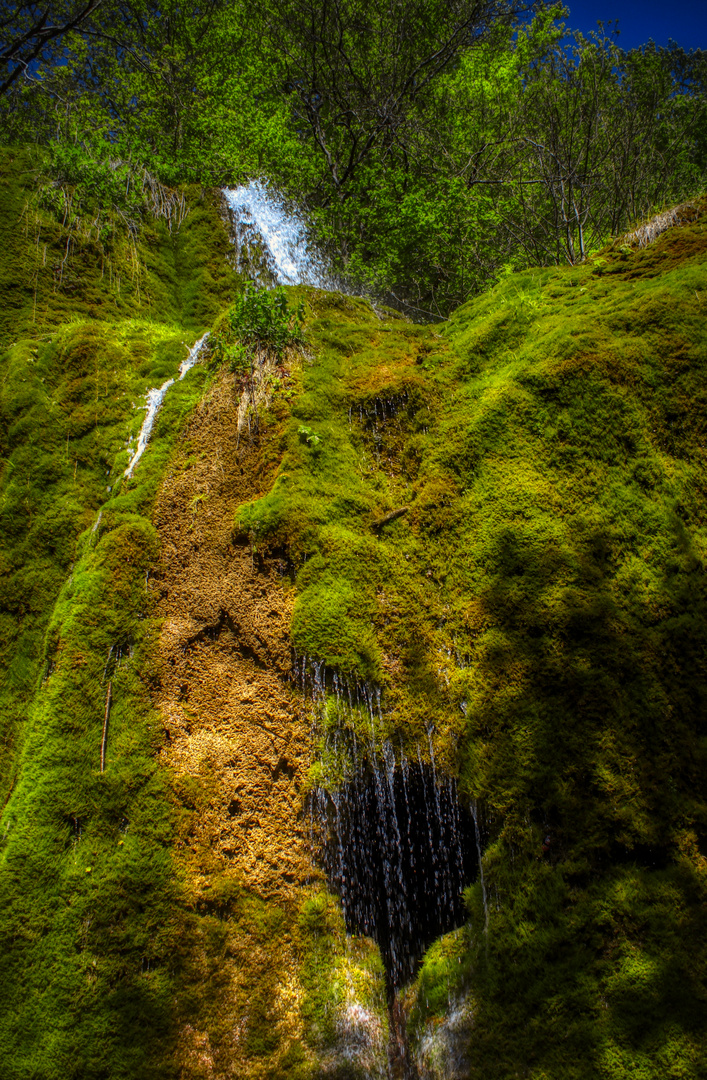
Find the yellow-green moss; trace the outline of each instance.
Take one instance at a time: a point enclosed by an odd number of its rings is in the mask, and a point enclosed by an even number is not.
[[[704,415],[707,360],[704,281],[707,227],[698,221],[667,233],[649,250],[628,254],[609,251],[584,267],[513,274],[436,330],[388,323],[355,302],[316,297],[307,330],[314,362],[305,368],[279,476],[270,495],[240,511],[236,527],[256,544],[284,547],[293,563],[298,593],[293,624],[294,647],[326,667],[384,687],[384,733],[415,740],[432,727],[437,761],[459,775],[462,794],[480,805],[488,916],[479,884],[470,893],[471,928],[456,990],[473,987],[474,1017],[469,1036],[470,1076],[505,1077],[522,1067],[538,1077],[696,1076],[705,1065],[703,1028],[707,1013],[707,955],[702,947],[707,816],[703,782],[707,750],[703,730],[707,644]],[[419,979],[431,1008],[425,1023],[449,1002],[448,970],[432,953]],[[315,781],[336,784],[347,764],[326,760],[314,769]],[[301,425],[315,430],[321,439],[314,450],[298,434]],[[405,505],[408,511],[384,526],[385,514]]]
[[[184,189],[188,213],[180,225],[144,215],[136,218],[80,201],[69,188],[61,199],[52,198],[54,191],[42,154],[28,149],[0,150],[0,180],[3,186],[0,225],[3,246],[0,256],[0,293],[4,299],[0,315],[0,345],[76,318],[109,321],[134,317],[181,324],[190,331],[207,329],[243,282],[230,266],[231,244],[222,219],[221,194],[194,186]]]
[[[152,270],[138,269],[131,288],[111,277],[119,260],[132,256],[128,236],[97,244],[66,228],[36,200],[39,169],[29,153],[0,155],[6,197],[2,204],[0,276],[4,299],[0,383],[0,658],[6,675],[0,688],[0,797],[3,810],[0,846],[0,997],[0,1050],[12,1077],[63,1077],[172,1075],[175,976],[188,940],[188,923],[171,854],[175,830],[170,789],[156,756],[161,730],[149,699],[157,634],[145,578],[157,555],[157,535],[149,520],[156,488],[187,414],[200,399],[210,376],[198,366],[168,394],[148,448],[131,482],[121,477],[128,460],[127,441],[140,430],[145,391],[175,375],[195,336],[226,298],[228,236],[214,225],[218,204],[204,199],[179,239],[154,222],[138,243],[138,258],[150,258]],[[105,773],[100,770],[102,734],[109,683],[111,696]],[[68,253],[61,281],[51,275],[58,250]],[[188,283],[179,244],[198,273]],[[220,284],[203,275],[210,264],[219,268]],[[101,276],[101,260],[113,258],[112,270]],[[31,229],[41,227],[39,248]]]
[[[295,395],[274,390],[272,412],[286,432],[269,447],[281,464],[272,492],[239,510],[235,533],[258,553],[269,546],[288,559],[298,592],[291,634],[298,654],[383,691],[383,730],[413,744],[431,729],[438,766],[458,774],[462,797],[478,801],[485,879],[468,890],[469,925],[432,946],[409,996],[413,1040],[442,1020],[452,1000],[469,1002],[468,1075],[489,1080],[515,1075],[579,1080],[700,1076],[704,1071],[707,1010],[705,736],[707,621],[705,609],[705,226],[698,220],[668,233],[646,252],[607,252],[584,267],[513,274],[437,328],[411,326],[358,300],[306,290],[308,346]],[[151,503],[180,428],[209,381],[200,367],[172,387],[134,481],[119,479],[142,415],[134,408],[148,387],[174,374],[188,341],[215,319],[236,281],[224,265],[228,245],[214,197],[188,191],[193,213],[177,235],[149,221],[135,245],[126,234],[76,241],[57,281],[52,267],[66,250],[67,232],[23,177],[33,158],[10,153],[0,160],[7,181],[0,282],[9,299],[3,318],[0,616],[4,808],[1,859],[0,1048],[15,1077],[170,1076],[175,1001],[206,1009],[217,980],[201,996],[188,953],[192,934],[207,940],[215,969],[229,919],[266,950],[290,935],[303,990],[304,1041],[277,1065],[282,1075],[307,1077],[334,1066],[348,978],[375,1017],[382,1014],[380,957],[367,941],[345,944],[340,912],[330,896],[307,898],[298,919],[230,884],[194,911],[185,908],[169,849],[178,830],[155,755],[158,733],[148,697],[155,634],[144,577],[156,550]],[[272,969],[253,982],[247,1044],[253,1060],[273,1061],[280,1048],[270,1022]],[[107,680],[114,692],[106,773],[98,769]],[[324,760],[312,779],[334,785],[348,766]],[[364,723],[331,707],[323,723]]]
[[[385,977],[379,950],[369,938],[347,938],[342,913],[336,898],[323,891],[307,897],[301,905],[299,920],[302,949],[301,977],[305,995],[302,1008],[307,1040],[322,1064],[313,1073],[337,1076],[341,1080],[357,1080],[379,1074],[387,1056],[388,1029],[386,1011]]]

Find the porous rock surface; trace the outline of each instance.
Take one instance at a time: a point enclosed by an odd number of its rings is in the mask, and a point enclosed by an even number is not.
[[[293,908],[303,887],[317,877],[302,816],[301,784],[308,764],[307,726],[302,703],[288,681],[290,665],[289,625],[292,601],[277,561],[257,560],[247,547],[233,545],[233,515],[239,504],[258,495],[268,478],[262,464],[262,447],[237,436],[239,394],[231,376],[223,375],[192,418],[174,467],[162,486],[154,518],[161,540],[161,562],[152,586],[160,592],[157,611],[163,620],[160,642],[161,684],[155,700],[164,723],[163,761],[174,770],[176,789],[189,806],[188,781],[198,779],[200,794],[179,848],[194,905],[207,901],[212,884],[230,879],[266,903]],[[183,1024],[179,1057],[182,1077],[239,1075],[260,1076],[260,1067],[240,1045],[248,1026],[249,998],[266,968],[277,978],[270,1016],[285,1050],[294,1038],[301,1042],[300,995],[290,934],[274,935],[265,948],[239,925],[230,928],[226,958],[219,965],[218,1007],[229,1033],[216,1050],[193,1022]],[[206,945],[195,961],[198,967],[210,964]]]

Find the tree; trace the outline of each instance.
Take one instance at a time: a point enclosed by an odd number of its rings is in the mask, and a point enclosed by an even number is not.
[[[49,0],[44,4],[31,0],[22,0],[19,4],[0,0],[0,72],[3,78],[0,84],[0,95],[4,94],[22,74],[26,74],[37,61],[47,62],[53,58],[67,34],[88,29],[91,18],[104,0],[79,0],[78,4],[67,0]]]
[[[702,130],[705,107],[704,58],[676,48],[659,49],[652,45],[626,54],[606,36],[574,34],[570,42],[558,41],[545,55],[542,62],[524,70],[524,90],[517,112],[519,127],[514,146],[514,187],[518,199],[506,221],[517,243],[534,263],[575,263],[584,260],[588,253],[666,200],[682,198],[703,181],[693,150],[694,133]]]
[[[205,0],[197,5],[175,0],[95,0],[103,6],[66,34],[53,50],[43,51],[29,69],[16,68],[12,84],[2,103],[2,125],[11,141],[33,141],[84,146],[91,154],[103,154],[102,143],[112,149],[111,157],[134,160],[174,181],[182,179],[179,163],[191,155],[193,174],[205,163],[188,131],[200,107],[209,112],[200,92],[204,72],[223,60],[217,23],[225,5],[223,0]]]
[[[294,0],[253,0],[252,9],[286,88],[291,92],[297,122],[306,126],[326,164],[329,180],[336,195],[343,198],[346,186],[376,146],[384,153],[396,145],[399,132],[412,106],[425,96],[438,77],[450,68],[461,53],[484,39],[494,25],[532,7],[531,3],[513,5],[509,0]]]

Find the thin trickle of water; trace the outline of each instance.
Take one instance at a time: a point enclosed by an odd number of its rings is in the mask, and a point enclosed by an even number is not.
[[[223,189],[223,195],[231,213],[238,266],[262,286],[307,284],[322,289],[341,289],[341,283],[336,281],[326,261],[310,241],[306,222],[301,215],[286,205],[282,197],[260,181],[253,180],[234,189]]]
[[[418,763],[423,780],[423,788],[426,816],[427,833],[429,841],[434,878],[436,902],[439,906],[439,886],[438,857],[433,832],[431,808],[428,798],[427,787],[427,779],[424,769],[420,748],[418,743],[417,748]]]
[[[376,819],[376,832],[382,856],[385,886],[384,895],[387,911],[387,917],[388,925],[394,925],[396,914],[396,896],[391,888],[390,861],[390,838],[386,827],[388,823],[388,808],[386,804],[385,793],[382,785],[375,748],[375,730],[373,736],[371,745],[372,757],[372,767],[377,807]],[[399,964],[395,940],[391,938],[390,945],[391,958],[394,968]],[[344,851],[344,846],[339,839],[337,846]],[[343,836],[341,832],[337,834],[337,839]],[[371,719],[373,724],[372,712]]]
[[[401,741],[399,751],[382,735],[384,719],[380,690],[327,672],[321,664],[295,657],[294,677],[313,702],[313,736],[320,749],[321,760],[337,762],[338,776],[334,790],[315,789],[310,800],[314,842],[322,858],[331,887],[340,895],[348,932],[368,934],[378,942],[386,967],[391,995],[414,976],[416,966],[428,943],[464,921],[463,888],[475,875],[474,826],[458,802],[454,781],[438,774],[431,731],[423,744],[415,744],[410,760]],[[331,723],[334,708],[337,722]]]
[[[489,921],[489,914],[487,892],[483,869],[481,841],[478,819],[479,819],[477,801],[473,800],[471,805],[473,814],[478,861],[479,875],[482,891],[483,903],[485,918],[485,933],[488,933]]]
[[[459,809],[458,798],[455,778],[450,778],[448,783],[449,789],[449,797],[451,808],[451,825],[452,837],[456,858],[461,861],[462,857],[462,844],[459,819]]]
[[[395,843],[395,863],[399,888],[401,896],[405,896],[407,891],[403,870],[403,861],[402,856],[403,846],[396,809],[396,800],[395,785],[396,765],[394,753],[390,741],[386,740],[383,749],[387,785],[388,803],[393,831],[392,837]],[[405,914],[407,928],[412,933],[412,924],[409,910],[406,906]]]
[[[411,835],[411,819],[410,804],[408,796],[408,777],[409,767],[407,758],[404,753],[401,742],[401,771],[403,791],[406,811],[407,827],[407,842],[411,855],[410,863],[413,874],[415,871],[414,852]]]
[[[430,760],[432,771],[432,779],[438,820],[446,819],[447,815],[442,813],[440,798],[440,787],[437,778],[431,728],[427,732]],[[449,863],[449,854],[446,846],[444,833],[440,833],[440,849],[439,856],[442,866],[447,866]],[[448,894],[448,888],[449,882],[447,873],[443,876],[444,896],[444,903],[449,905],[451,898]]]
[[[131,477],[149,442],[156,418],[162,405],[166,393],[175,382],[175,378],[170,378],[158,388],[149,389],[146,399],[147,413],[139,434],[137,449],[123,475],[127,478]],[[208,331],[196,342],[179,368],[179,380],[183,379],[186,374],[195,364],[209,336]]]
[[[346,870],[343,856],[343,852],[339,849],[338,856],[337,876],[341,884],[342,892],[342,907],[345,920],[347,915],[347,907],[348,895],[346,887]],[[331,797],[335,808],[336,820],[336,828],[338,832],[341,828],[341,813],[340,804],[341,798],[339,792],[334,792]]]

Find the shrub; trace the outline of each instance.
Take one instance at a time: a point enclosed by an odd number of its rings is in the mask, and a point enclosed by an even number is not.
[[[289,308],[285,291],[282,287],[271,290],[260,290],[251,281],[226,316],[230,330],[242,344],[273,348],[279,355],[288,346],[303,344],[302,328],[304,313],[302,301],[295,310]]]

